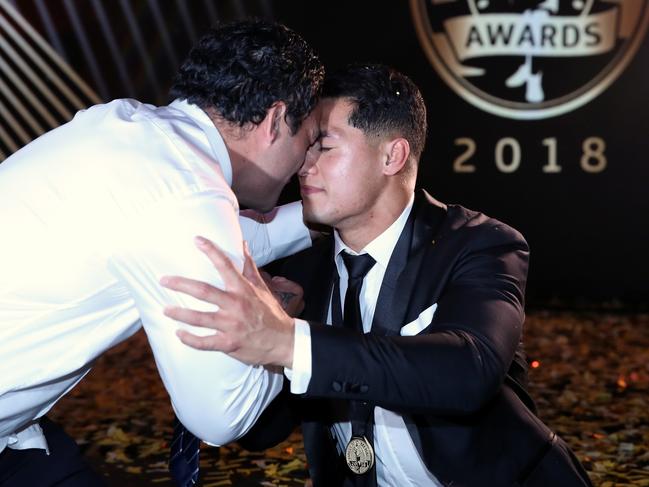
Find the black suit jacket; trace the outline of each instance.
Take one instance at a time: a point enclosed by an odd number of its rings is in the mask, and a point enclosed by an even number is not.
[[[392,255],[379,294],[371,332],[364,335],[354,331],[325,325],[334,280],[333,237],[287,260],[284,275],[304,286],[306,306],[302,317],[310,322],[312,342],[312,375],[307,392],[297,400],[285,390],[241,443],[251,449],[265,448],[285,438],[295,421],[301,421],[310,474],[316,486],[343,485],[346,472],[331,433],[331,424],[344,418],[337,417],[336,401],[359,400],[401,413],[424,464],[446,486],[501,486],[524,485],[558,439],[535,415],[533,403],[525,391],[527,367],[521,345],[529,246],[517,231],[498,221],[459,206],[441,204],[421,190],[417,195],[413,209]],[[417,320],[423,311],[436,304],[432,321],[423,323],[417,336],[400,336],[402,327]],[[589,485],[568,478],[560,485]],[[579,464],[567,466],[567,472],[581,471]]]

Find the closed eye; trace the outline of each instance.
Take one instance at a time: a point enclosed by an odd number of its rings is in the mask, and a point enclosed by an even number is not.
[[[308,149],[309,152],[311,152],[315,151],[319,152],[321,147],[321,143],[320,139],[316,139],[316,141],[311,144]]]

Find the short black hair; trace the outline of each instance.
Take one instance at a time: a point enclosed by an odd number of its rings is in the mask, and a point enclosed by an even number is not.
[[[287,107],[286,120],[292,132],[296,132],[302,122],[317,103],[324,77],[324,67],[313,50],[298,34],[281,24],[262,20],[244,20],[220,24],[212,29],[197,42],[179,69],[170,92],[172,98],[184,99],[204,109],[213,109],[223,118],[240,126],[250,123],[259,124],[265,118],[267,110],[277,101],[283,101]]]
[[[322,96],[326,98],[348,98],[355,106],[348,120],[350,125],[363,131],[367,135],[383,136],[388,135],[398,135],[408,140],[411,148],[411,154],[417,162],[425,145],[427,129],[426,108],[423,98],[418,88],[407,76],[388,66],[377,64],[350,64],[335,71],[325,77]]]

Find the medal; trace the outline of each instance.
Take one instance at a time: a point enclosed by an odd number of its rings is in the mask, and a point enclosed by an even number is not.
[[[366,437],[352,437],[346,448],[345,457],[348,466],[353,473],[360,475],[365,473],[371,469],[374,463],[374,453],[372,447]]]

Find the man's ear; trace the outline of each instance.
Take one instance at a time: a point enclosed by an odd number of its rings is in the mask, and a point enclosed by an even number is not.
[[[272,144],[274,142],[279,138],[282,130],[282,123],[284,122],[287,108],[284,102],[278,101],[273,104],[267,111],[266,116],[262,122],[260,127],[264,136],[268,142]]]
[[[398,173],[406,166],[410,153],[410,149],[408,141],[404,138],[397,138],[384,143],[383,150],[384,161],[383,174],[388,175],[394,175]]]

